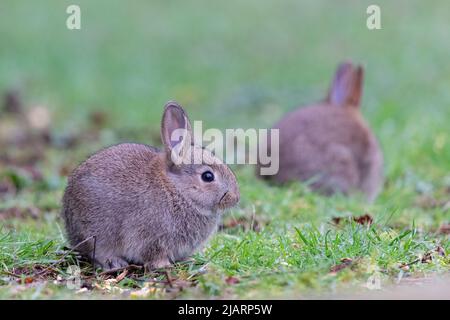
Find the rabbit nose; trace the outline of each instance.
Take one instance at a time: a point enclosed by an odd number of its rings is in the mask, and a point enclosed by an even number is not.
[[[232,193],[233,203],[233,205],[235,205],[239,202],[240,198],[240,194],[238,193]]]
[[[239,201],[240,197],[239,193],[237,193],[233,191],[227,191],[222,197],[219,202],[219,205],[224,208],[232,207],[232,206],[236,205]]]

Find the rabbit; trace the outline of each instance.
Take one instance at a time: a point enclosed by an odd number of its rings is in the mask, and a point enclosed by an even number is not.
[[[346,195],[356,191],[363,193],[369,202],[373,202],[380,190],[383,182],[383,155],[378,142],[371,130],[364,120],[360,111],[360,104],[363,82],[363,68],[348,62],[339,64],[327,96],[323,102],[297,109],[289,113],[273,126],[279,130],[279,171],[273,176],[260,176],[267,180],[277,183],[283,183],[293,180],[309,182],[312,190],[328,195],[339,193]],[[268,152],[271,152],[271,145],[267,144]],[[259,162],[258,169],[262,166]]]
[[[203,245],[216,230],[222,212],[238,203],[240,196],[237,180],[231,169],[206,149],[194,144],[190,122],[183,108],[174,101],[170,101],[165,106],[161,127],[161,136],[164,146],[162,150],[144,144],[126,143],[111,146],[94,154],[76,168],[70,176],[63,198],[62,214],[70,244],[86,257],[105,270],[125,268],[130,264],[144,265],[147,270],[164,268],[175,262],[184,260]],[[173,139],[173,134],[181,130],[182,134],[179,139]],[[195,161],[186,162],[190,155]]]

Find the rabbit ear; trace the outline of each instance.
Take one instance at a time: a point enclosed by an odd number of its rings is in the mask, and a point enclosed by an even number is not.
[[[331,87],[328,94],[327,101],[328,103],[339,106],[359,107],[362,93],[363,75],[363,68],[360,66],[356,66],[349,62],[345,62],[340,64],[337,70]]]
[[[190,149],[192,140],[192,129],[188,118],[183,108],[179,104],[174,101],[169,101],[165,106],[161,127],[161,137],[166,150],[168,160],[175,165],[180,165],[184,158]]]

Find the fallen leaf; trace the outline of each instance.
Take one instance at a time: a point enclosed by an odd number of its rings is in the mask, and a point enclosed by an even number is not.
[[[446,256],[446,253],[444,248],[440,246],[437,246],[435,250],[438,254],[440,256]]]
[[[116,282],[118,283],[124,279],[127,275],[128,273],[128,269],[124,269],[123,272],[118,275],[115,279]]]
[[[27,277],[24,279],[24,283],[26,284],[30,284],[34,282],[34,278],[32,277]]]
[[[438,231],[438,234],[446,234],[446,235],[450,234],[450,223],[445,223],[441,225]]]
[[[446,254],[444,248],[440,246],[437,246],[436,248],[431,251],[427,252],[421,259],[422,264],[423,263],[427,263],[432,261],[434,255],[445,256]]]
[[[342,219],[342,217],[332,217],[332,222],[336,225],[340,224],[340,223]]]
[[[363,225],[371,225],[373,222],[373,218],[367,213],[363,215],[358,217],[354,217],[353,220],[357,223]]]
[[[402,270],[405,271],[409,271],[410,268],[409,265],[405,264],[402,264],[398,267]]]
[[[232,276],[228,276],[225,280],[226,284],[231,285],[237,284],[241,281],[237,278]]]
[[[421,263],[428,263],[432,261],[433,257],[433,253],[432,252],[428,252],[424,254],[421,259]]]
[[[336,273],[346,268],[351,266],[353,263],[353,259],[349,258],[342,258],[340,263],[331,267],[330,269],[330,273]]]
[[[267,223],[265,223],[259,219],[246,217],[240,217],[238,218],[234,218],[226,221],[222,224],[219,227],[219,231],[221,231],[229,229],[235,229],[239,228],[244,230],[245,231],[250,231],[260,232],[262,228],[262,226],[266,224]]]
[[[352,216],[349,218],[347,219],[352,220],[359,224],[364,225],[370,225],[373,223],[373,219],[372,216],[366,213],[366,214],[359,216],[356,217]],[[345,217],[332,217],[332,223],[336,225],[339,225]]]
[[[94,286],[96,289],[110,293],[118,293],[120,294],[124,292],[124,289],[121,288],[117,286],[117,282],[115,278],[110,278],[112,279],[107,279],[101,282],[95,283]]]

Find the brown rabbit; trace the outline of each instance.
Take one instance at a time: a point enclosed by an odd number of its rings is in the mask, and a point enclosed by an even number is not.
[[[238,184],[232,171],[205,149],[193,144],[191,128],[188,118],[181,106],[173,101],[166,104],[162,121],[161,134],[165,149],[161,150],[147,145],[127,143],[113,146],[100,151],[92,156],[74,170],[70,177],[63,199],[63,207],[62,214],[71,245],[105,269],[125,267],[130,263],[143,264],[149,269],[163,267],[173,262],[184,259],[198,249],[216,229],[222,210],[235,205],[240,199]],[[173,134],[181,129],[182,135],[177,139],[173,139]]]
[[[353,191],[360,191],[364,193],[369,201],[374,200],[380,190],[383,179],[383,157],[378,142],[368,126],[363,119],[360,111],[363,77],[363,68],[347,62],[340,65],[336,72],[335,77],[325,101],[321,103],[294,110],[281,119],[274,127],[279,129],[279,172],[272,176],[264,176],[264,178],[280,183],[292,180],[308,181],[312,189],[328,195],[335,193],[347,194]]]

